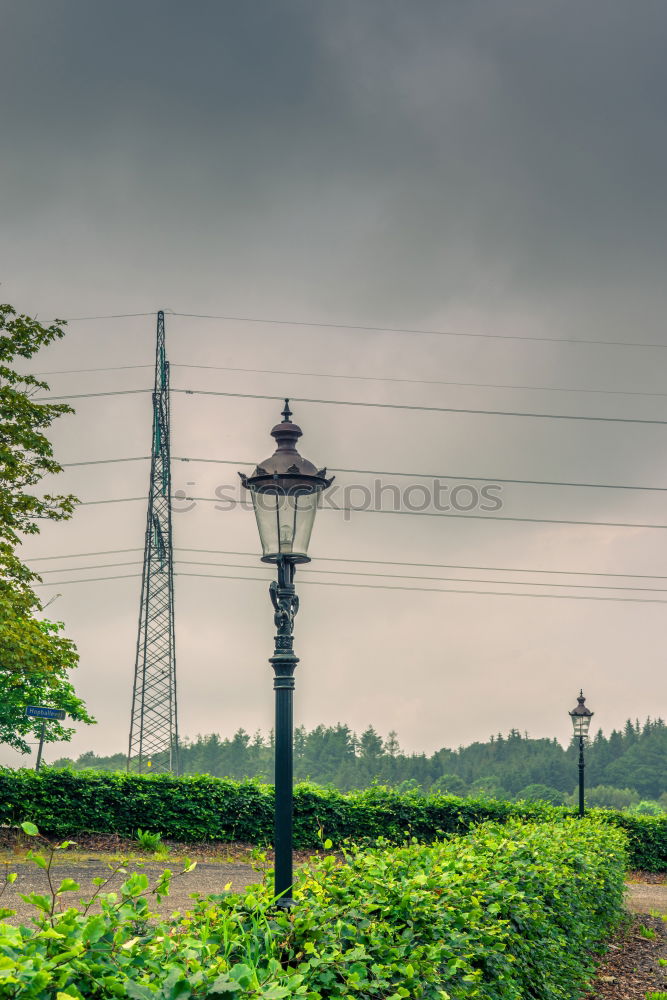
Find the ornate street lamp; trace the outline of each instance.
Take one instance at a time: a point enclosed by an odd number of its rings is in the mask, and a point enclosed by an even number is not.
[[[293,883],[292,860],[293,818],[293,707],[294,673],[298,660],[293,650],[294,619],[299,607],[294,582],[296,564],[310,561],[307,551],[320,495],[334,480],[326,477],[326,469],[319,469],[299,454],[295,445],[303,431],[290,420],[292,415],[286,398],[282,422],[273,427],[271,434],[278,444],[273,456],[259,463],[251,477],[239,472],[243,484],[251,493],[262,546],[262,561],[277,564],[277,581],[272,581],[269,588],[276,627],[274,655],[269,659],[274,671],[275,709],[275,891],[280,906],[288,908],[294,904],[291,893]]]
[[[579,760],[578,764],[579,774],[579,818],[583,817],[584,813],[584,747],[588,734],[591,719],[594,713],[589,710],[585,705],[585,699],[581,689],[578,699],[578,704],[569,714],[572,720],[575,737],[578,737],[579,745]]]

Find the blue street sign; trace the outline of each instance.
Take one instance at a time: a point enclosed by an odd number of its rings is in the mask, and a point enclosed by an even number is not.
[[[32,717],[47,720],[62,720],[66,718],[66,712],[62,709],[34,706],[28,705],[25,709],[25,715]]]

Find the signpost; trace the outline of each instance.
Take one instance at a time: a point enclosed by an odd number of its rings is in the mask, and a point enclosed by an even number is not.
[[[28,705],[25,709],[25,714],[30,717],[34,718],[41,719],[42,723],[35,770],[39,772],[41,762],[45,733],[46,722],[49,720],[64,720],[66,717],[66,712],[61,709]]]

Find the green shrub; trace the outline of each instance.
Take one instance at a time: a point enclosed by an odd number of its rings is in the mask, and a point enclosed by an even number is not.
[[[344,862],[331,854],[319,859],[303,874],[295,892],[296,906],[289,915],[276,910],[266,885],[240,895],[224,894],[197,901],[190,914],[151,924],[150,895],[164,896],[172,874],[166,872],[150,891],[146,875],[130,875],[115,894],[99,892],[100,912],[90,916],[74,906],[58,914],[45,896],[33,899],[41,915],[32,928],[0,924],[0,992],[8,1000],[75,1000],[128,997],[138,1000],[170,1000],[230,995],[230,1000],[302,998],[306,1000],[400,1000],[407,997],[423,1000],[567,1000],[583,995],[593,968],[591,952],[610,934],[621,916],[625,857],[623,834],[606,823],[568,820],[554,824],[482,824],[466,836],[432,844],[350,850]],[[62,885],[54,892],[56,902],[79,886]]]
[[[163,852],[165,848],[161,841],[162,837],[161,833],[152,833],[148,831],[143,831],[139,828],[136,833],[136,838],[139,845],[143,850],[152,853]]]
[[[651,816],[656,816],[660,817],[664,815],[664,811],[659,801],[654,800],[642,800],[630,807],[627,811],[634,815]]]
[[[565,805],[565,794],[554,788],[540,783],[533,783],[523,788],[517,793],[516,798],[519,801],[523,800],[530,801],[541,801],[546,802],[552,805]]]
[[[200,775],[177,778],[170,775],[139,775],[122,772],[75,771],[44,768],[40,771],[0,769],[0,823],[12,826],[32,817],[40,828],[56,836],[74,836],[81,832],[114,833],[130,838],[144,825],[161,830],[164,837],[184,842],[216,840],[269,844],[273,839],[274,787],[253,781],[236,781]],[[373,840],[380,836],[395,844],[413,836],[423,842],[432,842],[444,834],[465,832],[482,821],[504,822],[512,818],[552,820],[565,818],[572,812],[543,802],[511,802],[482,798],[458,798],[454,796],[413,792],[404,795],[381,786],[347,794],[310,784],[296,785],[294,799],[294,843],[297,848],[319,847],[321,830],[338,845],[345,840]],[[633,868],[651,871],[667,870],[667,817],[640,816],[606,810],[592,810],[590,814],[625,830],[630,842],[630,863]]]
[[[627,788],[623,789],[603,785],[598,785],[585,790],[586,806],[591,808],[595,807],[618,810],[625,809],[640,802],[640,796],[635,790]],[[578,802],[578,788],[575,788],[573,794],[568,797],[568,803],[575,807]]]

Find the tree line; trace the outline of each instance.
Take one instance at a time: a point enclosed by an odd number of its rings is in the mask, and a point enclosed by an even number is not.
[[[294,735],[294,768],[296,781],[308,780],[345,791],[367,787],[375,783],[406,790],[450,792],[459,795],[487,794],[497,798],[544,798],[557,804],[568,802],[577,782],[578,747],[574,741],[565,749],[556,739],[532,739],[516,730],[453,750],[444,748],[430,755],[403,752],[394,731],[383,739],[371,725],[359,736],[348,725],[340,724],[334,726],[298,727]],[[642,799],[659,800],[662,795],[667,809],[667,727],[662,719],[648,719],[642,724],[628,720],[622,730],[614,730],[607,738],[600,729],[590,740],[586,752],[586,782],[589,804],[621,808],[635,805]],[[179,749],[180,772],[184,774],[206,773],[220,777],[272,780],[273,737],[240,729],[231,737],[210,734],[183,741]],[[54,762],[54,766],[116,770],[125,768],[126,755],[97,756],[90,750],[75,761],[64,757]]]

